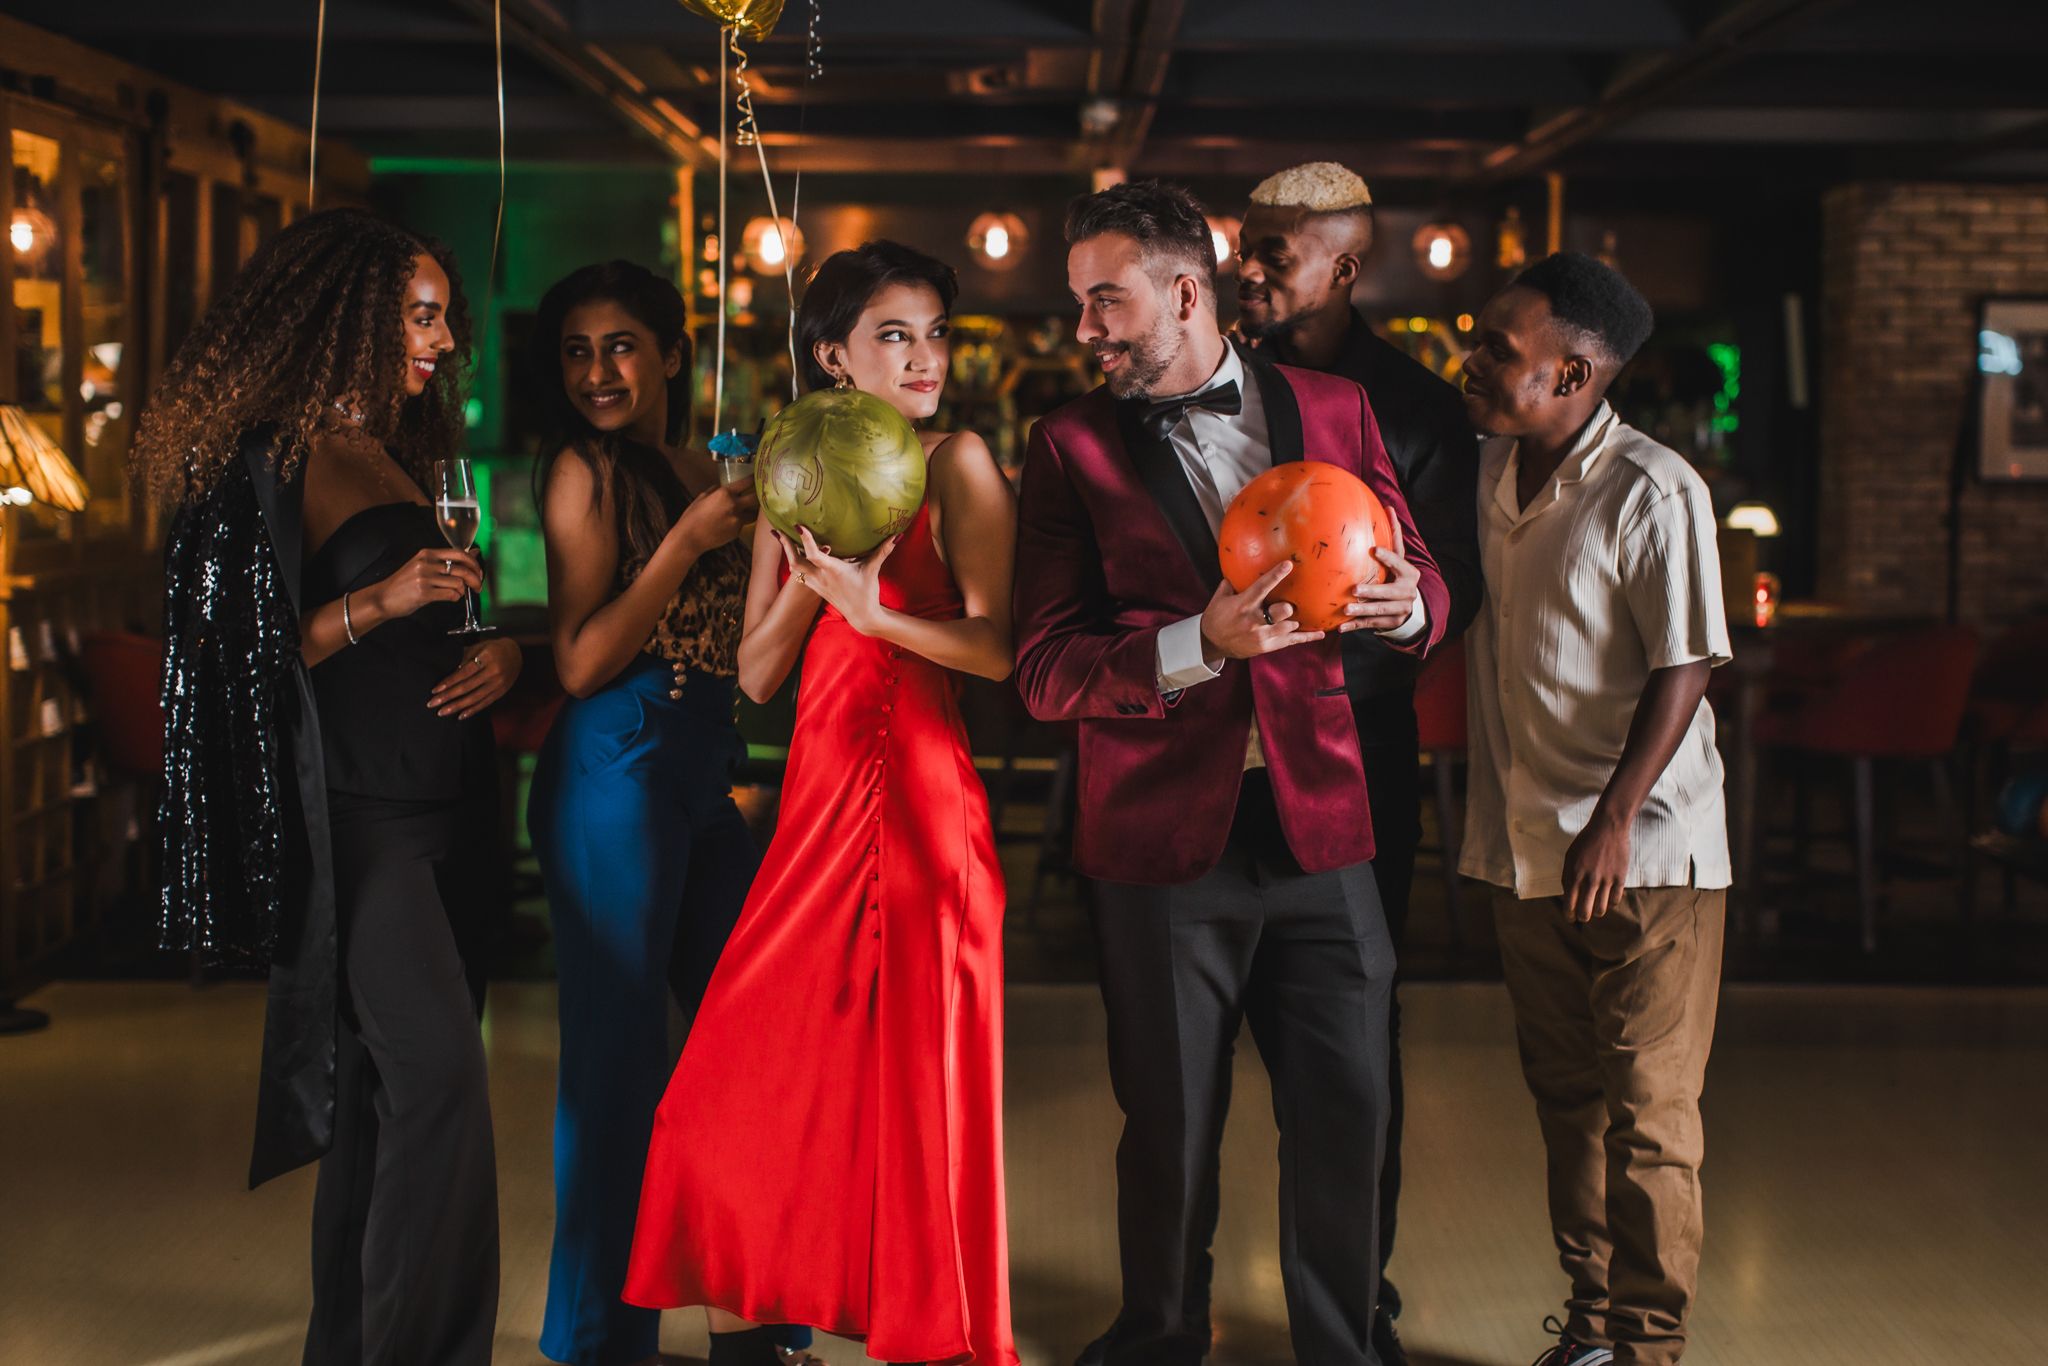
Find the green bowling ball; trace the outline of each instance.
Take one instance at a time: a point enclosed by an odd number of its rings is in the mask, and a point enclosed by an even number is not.
[[[755,455],[755,479],[762,515],[777,530],[801,543],[797,526],[808,527],[818,542],[839,557],[860,557],[908,527],[923,499],[927,467],[922,446],[912,425],[884,400],[857,389],[815,391],[782,408],[766,425]]]

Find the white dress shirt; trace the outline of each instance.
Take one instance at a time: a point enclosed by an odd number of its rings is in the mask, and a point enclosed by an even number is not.
[[[1523,509],[1519,504],[1517,442],[1490,440],[1482,449],[1478,498],[1486,600],[1467,637],[1470,734],[1467,828],[1459,871],[1530,898],[1561,895],[1564,856],[1587,822],[1620,761],[1636,708],[1653,671],[1701,661],[1719,666],[1730,658],[1709,489],[1686,460],[1620,421],[1604,403],[1546,487]],[[1721,766],[1711,709],[1702,700],[1676,753],[1654,785],[1631,830],[1627,886],[1725,888],[1731,881]]]
[[[1193,392],[1197,394],[1235,382],[1243,405],[1236,415],[1191,407],[1169,432],[1169,439],[1213,535],[1218,533],[1229,502],[1253,479],[1273,467],[1272,451],[1262,395],[1256,382],[1250,379],[1235,348],[1226,342],[1222,361],[1208,381]],[[1163,627],[1157,639],[1158,686],[1162,693],[1178,691],[1220,676],[1221,661],[1209,662],[1203,645],[1200,614]],[[1420,596],[1403,625],[1380,634],[1398,644],[1415,638],[1427,625]],[[1263,767],[1264,760],[1254,720],[1245,767]]]

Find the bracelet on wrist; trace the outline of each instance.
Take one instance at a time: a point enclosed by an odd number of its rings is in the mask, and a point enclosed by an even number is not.
[[[350,607],[350,593],[345,591],[342,596],[341,603],[345,634],[350,645],[359,644],[359,639],[353,628]]]

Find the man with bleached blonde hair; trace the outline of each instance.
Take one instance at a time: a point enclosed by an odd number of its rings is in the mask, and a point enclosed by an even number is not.
[[[1366,182],[1338,162],[1316,162],[1285,169],[1262,182],[1252,193],[1239,245],[1238,295],[1240,328],[1246,338],[1280,363],[1346,377],[1364,388],[1395,472],[1450,593],[1446,639],[1464,631],[1483,598],[1476,517],[1477,440],[1454,388],[1373,331],[1350,301],[1372,243],[1374,210]],[[1341,640],[1346,688],[1358,732],[1375,830],[1374,872],[1397,953],[1401,952],[1420,827],[1421,785],[1414,691],[1419,663],[1366,633],[1353,633]],[[1397,998],[1389,1024],[1391,1108],[1380,1182],[1379,1249],[1383,1267],[1394,1237],[1403,1111]],[[1382,1366],[1406,1366],[1393,1319],[1401,1312],[1400,1294],[1382,1275],[1373,1341]]]

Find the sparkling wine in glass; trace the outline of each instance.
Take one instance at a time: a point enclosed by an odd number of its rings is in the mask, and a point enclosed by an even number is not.
[[[471,462],[466,457],[436,461],[435,509],[437,522],[445,540],[454,550],[467,551],[473,547],[480,526],[480,511]],[[474,595],[464,591],[465,623],[451,631],[450,635],[473,635],[487,631],[477,618]]]

